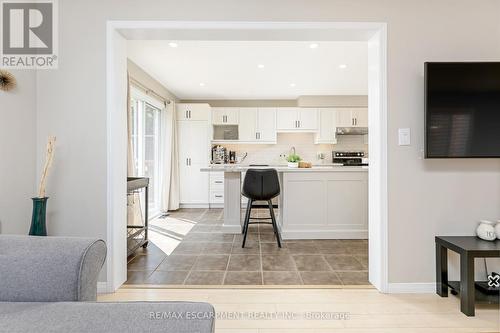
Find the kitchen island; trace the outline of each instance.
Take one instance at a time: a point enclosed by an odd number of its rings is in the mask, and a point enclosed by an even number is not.
[[[281,194],[278,201],[279,210],[278,217],[278,226],[283,239],[366,239],[368,235],[368,167],[356,166],[339,166],[323,165],[310,168],[289,168],[285,166],[270,166],[278,171],[281,188]],[[230,165],[216,165],[200,169],[205,172],[224,172],[224,218],[223,231],[230,233],[241,233],[242,228],[241,207],[241,191],[242,173],[251,168],[259,168],[247,166]]]

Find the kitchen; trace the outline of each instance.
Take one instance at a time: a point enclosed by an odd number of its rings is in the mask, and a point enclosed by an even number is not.
[[[293,285],[368,285],[368,131],[367,44],[363,42],[273,42],[251,41],[240,42],[158,41],[128,41],[129,68],[135,68],[131,78],[139,77],[139,67],[148,78],[150,87],[154,81],[158,92],[164,87],[164,107],[158,104],[156,138],[144,137],[144,148],[138,145],[137,150],[145,156],[152,151],[159,157],[150,159],[143,169],[149,172],[151,196],[162,206],[152,210],[149,228],[150,245],[128,261],[129,284],[190,285],[272,285],[276,286]],[[270,224],[250,224],[245,228],[249,200],[241,192],[248,169],[276,170],[280,193],[270,201],[277,228]],[[270,218],[271,212],[266,202],[256,201],[248,216],[252,221]],[[163,135],[171,138],[163,147]]]
[[[246,199],[240,195],[240,191],[245,172],[249,168],[276,168],[280,174],[281,193],[278,206],[280,211],[278,223],[282,239],[366,239],[368,220],[368,161],[367,157],[368,111],[366,107],[317,108],[303,107],[251,108],[247,107],[213,108],[207,104],[178,104],[178,118],[182,122],[196,121],[197,133],[208,133],[210,140],[204,135],[183,150],[181,145],[180,161],[186,161],[186,165],[180,167],[185,170],[193,187],[181,185],[181,206],[187,208],[224,208],[224,223],[221,229],[225,232],[241,232],[240,208],[246,206]],[[210,146],[209,165],[193,164],[190,150]],[[290,167],[285,158],[294,154],[305,159],[299,163],[310,167]],[[339,143],[352,149],[358,147],[358,151],[337,151]],[[206,130],[200,131],[200,123],[205,123]],[[199,196],[195,199],[189,196],[195,192]]]

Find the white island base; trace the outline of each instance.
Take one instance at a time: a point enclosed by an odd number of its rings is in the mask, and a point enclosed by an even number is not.
[[[307,169],[297,169],[282,167],[276,167],[280,177],[281,193],[279,201],[278,225],[282,239],[368,239],[368,167],[315,167]],[[241,233],[243,221],[241,211],[241,173],[245,171],[250,167],[232,166],[203,167],[202,171],[224,172],[224,221],[222,231],[228,233]]]

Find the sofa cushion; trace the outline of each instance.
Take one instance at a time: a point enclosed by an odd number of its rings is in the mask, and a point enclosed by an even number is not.
[[[21,302],[0,302],[0,330],[7,332],[37,332],[41,333],[50,332],[135,332],[210,333],[214,332],[215,314],[213,306],[207,303],[183,302],[126,302],[121,303],[71,302],[38,303],[34,302],[27,303]]]

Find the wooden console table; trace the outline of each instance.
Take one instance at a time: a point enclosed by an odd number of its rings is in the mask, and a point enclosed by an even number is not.
[[[461,312],[468,316],[475,316],[475,301],[490,303],[498,303],[498,295],[489,295],[475,290],[474,269],[474,258],[500,257],[500,240],[492,241],[484,241],[475,236],[435,236],[436,252],[436,293],[442,297],[448,297],[448,286],[459,292],[460,296]],[[460,254],[460,282],[448,281],[447,254],[448,249]]]

